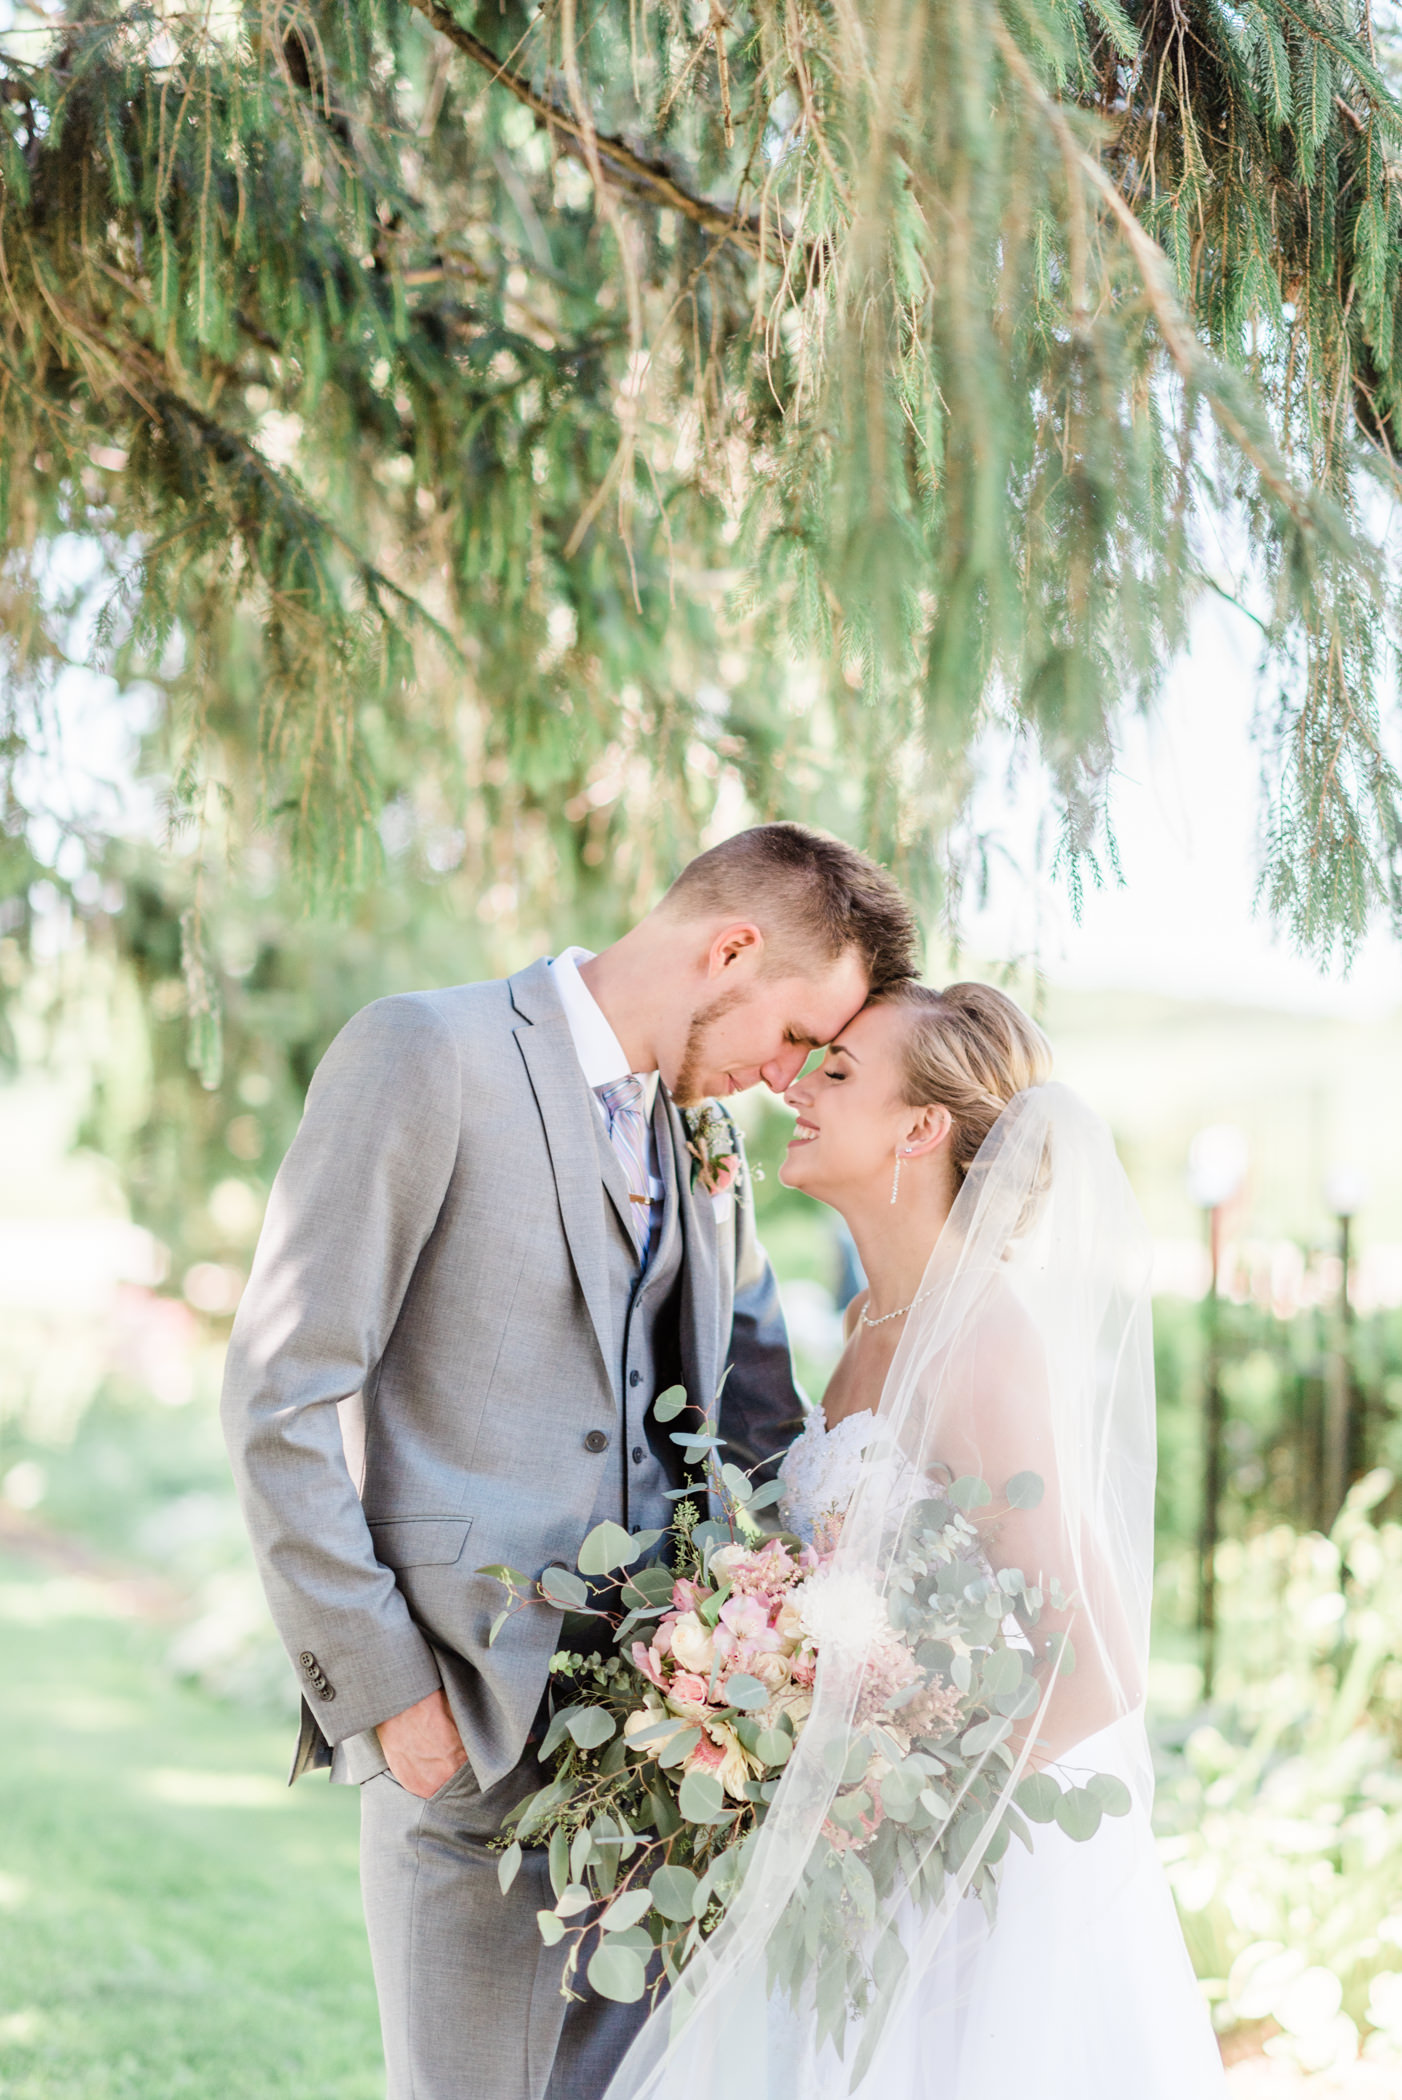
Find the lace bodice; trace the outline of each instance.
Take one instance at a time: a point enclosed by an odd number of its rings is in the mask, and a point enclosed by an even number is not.
[[[869,1408],[845,1416],[829,1431],[820,1407],[813,1407],[800,1434],[787,1453],[778,1472],[785,1491],[779,1506],[782,1524],[806,1542],[812,1543],[820,1519],[844,1513],[856,1488],[863,1456],[875,1429],[875,1417]]]

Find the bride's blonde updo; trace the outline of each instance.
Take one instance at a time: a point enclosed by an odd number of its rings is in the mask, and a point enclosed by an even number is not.
[[[955,983],[942,991],[907,980],[876,993],[870,1003],[903,1008],[909,1015],[902,1100],[912,1106],[941,1105],[952,1113],[950,1154],[960,1185],[1000,1114],[1017,1093],[1047,1082],[1052,1069],[1052,1052],[1046,1037],[1014,1001],[993,987],[975,982]]]

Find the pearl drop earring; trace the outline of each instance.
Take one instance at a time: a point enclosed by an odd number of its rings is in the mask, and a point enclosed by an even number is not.
[[[893,1206],[897,1202],[899,1186],[902,1154],[898,1147],[895,1153],[895,1163],[890,1201]]]

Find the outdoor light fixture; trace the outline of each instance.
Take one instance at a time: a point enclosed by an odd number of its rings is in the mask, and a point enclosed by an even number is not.
[[[1346,1165],[1338,1165],[1327,1175],[1324,1186],[1324,1197],[1326,1208],[1337,1219],[1351,1219],[1366,1204],[1370,1191],[1367,1177],[1359,1169]]]
[[[1213,1212],[1236,1195],[1245,1177],[1248,1161],[1248,1146],[1245,1134],[1235,1125],[1223,1123],[1204,1127],[1192,1138],[1188,1155],[1187,1178],[1189,1193],[1196,1206]]]

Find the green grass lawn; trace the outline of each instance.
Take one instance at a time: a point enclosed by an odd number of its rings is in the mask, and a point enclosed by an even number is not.
[[[380,2100],[384,2088],[374,1998],[361,1922],[356,1860],[357,1802],[353,1792],[310,1779],[291,1793],[283,1786],[291,1731],[173,1683],[161,1663],[165,1640],[157,1628],[113,1614],[99,1586],[0,1561],[0,2096],[7,2100]]]

